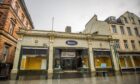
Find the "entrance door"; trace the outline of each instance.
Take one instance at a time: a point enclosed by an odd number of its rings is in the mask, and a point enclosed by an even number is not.
[[[73,58],[63,58],[62,61],[62,69],[65,70],[71,70],[76,69],[76,67],[75,62]]]

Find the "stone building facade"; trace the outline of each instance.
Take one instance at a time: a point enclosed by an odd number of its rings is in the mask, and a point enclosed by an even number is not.
[[[100,21],[98,20],[96,15],[88,22],[85,29],[83,33],[92,33],[97,32],[99,34],[105,35],[107,34],[111,36],[115,41],[113,42],[114,44],[115,53],[117,56],[118,64],[122,72],[131,71],[139,71],[140,69],[140,37],[140,17],[139,17],[133,13],[127,11],[117,19],[113,16],[109,17],[104,21]]]
[[[43,72],[42,74],[46,73],[47,74],[46,72],[50,73],[54,73],[61,72],[61,73],[69,71],[75,72],[86,71],[96,72],[105,71],[111,73],[115,71],[118,73],[119,69],[114,52],[112,44],[111,44],[113,40],[112,39],[109,35],[99,35],[95,33],[93,34],[73,33],[62,32],[35,30],[19,30],[21,31],[17,33],[23,38],[19,40],[18,41],[15,57],[12,73],[24,73],[29,71],[30,73],[33,72]]]
[[[16,47],[17,42],[18,38],[21,38],[15,33],[20,29],[24,27],[25,28],[28,30],[30,30],[34,28],[32,21],[25,4],[24,0],[0,0],[0,62],[3,63],[8,63],[12,64],[13,63]]]

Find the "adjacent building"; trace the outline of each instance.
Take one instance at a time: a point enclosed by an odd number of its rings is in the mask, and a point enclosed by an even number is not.
[[[129,71],[138,71],[140,68],[140,36],[140,18],[136,15],[133,13],[127,11],[117,19],[113,16],[108,17],[105,21],[100,21],[98,20],[96,15],[89,21],[85,28],[84,33],[90,33],[97,32],[99,34],[105,35],[107,34],[111,36],[115,41],[112,43],[114,43],[114,47],[115,53],[118,59],[115,60],[118,60],[118,64],[120,68],[120,71],[124,72]]]
[[[12,64],[13,63],[16,47],[17,42],[18,38],[21,38],[15,33],[19,31],[19,29],[24,28],[27,30],[30,30],[34,28],[32,21],[25,4],[24,1],[25,0],[0,0],[0,63],[8,63]]]

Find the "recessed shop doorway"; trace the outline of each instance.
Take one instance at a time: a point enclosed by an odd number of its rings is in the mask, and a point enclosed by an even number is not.
[[[68,49],[61,48],[57,48],[55,49],[54,62],[54,71],[55,69],[68,70],[79,70],[84,67],[88,68],[88,55],[87,51],[89,50],[85,49],[81,49],[67,48]]]
[[[76,60],[73,58],[62,58],[61,60],[63,68],[62,66],[63,71],[64,70],[73,70],[77,68],[76,64]]]

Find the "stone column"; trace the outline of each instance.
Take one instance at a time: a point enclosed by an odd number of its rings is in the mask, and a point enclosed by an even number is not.
[[[116,56],[113,46],[111,46],[112,59],[113,61],[115,71],[119,71],[119,63],[117,62],[119,62],[117,57]]]
[[[127,59],[126,58],[128,57],[126,57],[124,58],[125,64],[125,68],[129,68],[128,67]]]
[[[89,58],[90,68],[91,72],[95,72],[94,60],[92,47],[92,43],[89,43]]]
[[[134,69],[135,67],[135,63],[133,57],[134,56],[130,56],[131,61],[133,66]]]
[[[11,73],[17,73],[18,71],[18,67],[20,55],[21,47],[21,41],[19,39],[17,45],[14,59],[13,68]]]
[[[53,73],[53,43],[52,39],[50,39],[49,52],[49,58],[48,69],[48,73]]]

